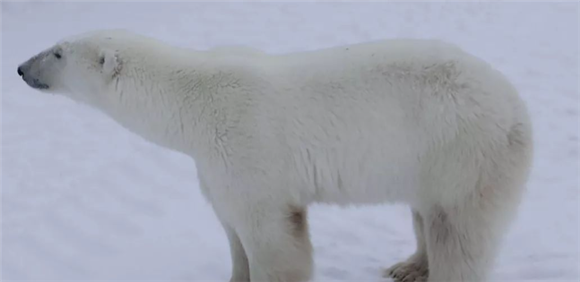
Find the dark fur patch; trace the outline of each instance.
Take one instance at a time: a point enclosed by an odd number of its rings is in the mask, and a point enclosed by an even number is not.
[[[304,236],[307,232],[307,212],[305,208],[293,206],[290,206],[289,213],[289,219],[288,217],[292,230],[293,234],[298,237],[300,237]]]

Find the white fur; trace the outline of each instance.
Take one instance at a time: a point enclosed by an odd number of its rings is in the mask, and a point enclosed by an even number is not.
[[[485,63],[449,44],[431,40],[391,40],[282,55],[271,55],[248,49],[227,48],[211,51],[197,51],[174,47],[158,41],[122,31],[98,31],[58,43],[70,60],[64,68],[76,73],[94,58],[88,52],[105,52],[116,61],[107,61],[103,69],[92,69],[80,83],[78,75],[62,78],[64,87],[59,92],[92,105],[108,114],[128,129],[157,144],[188,154],[195,159],[202,189],[221,221],[230,241],[233,264],[232,281],[307,281],[312,275],[311,245],[307,235],[294,230],[302,222],[288,219],[293,210],[302,209],[315,202],[348,205],[406,203],[413,209],[418,243],[417,254],[386,272],[400,281],[484,281],[491,268],[502,237],[517,209],[532,160],[531,124],[525,106],[516,91],[504,77]]]

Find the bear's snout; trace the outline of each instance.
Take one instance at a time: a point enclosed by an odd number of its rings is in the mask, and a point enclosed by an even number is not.
[[[32,59],[18,66],[17,71],[18,75],[31,87],[37,89],[47,89],[50,87],[45,83],[41,82],[38,78],[31,74],[31,69]]]

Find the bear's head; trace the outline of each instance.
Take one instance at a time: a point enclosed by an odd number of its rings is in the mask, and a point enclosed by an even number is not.
[[[175,70],[174,66],[178,64],[189,65],[190,51],[183,52],[158,40],[124,30],[97,30],[64,39],[18,66],[18,73],[29,86],[43,92],[59,94],[103,112],[131,131],[154,143],[173,148],[183,148],[190,145],[183,145],[181,137],[172,137],[171,141],[167,141],[167,132],[182,132],[181,119],[175,119],[173,114],[166,115],[167,111],[181,108],[181,100],[174,104],[166,103],[161,106],[157,101],[171,101],[167,98],[172,91],[176,81],[187,76],[181,69]],[[167,119],[159,118],[166,116],[171,118]]]
[[[119,57],[115,42],[115,37],[107,31],[88,33],[65,39],[29,59],[18,67],[17,72],[30,87],[49,93],[62,94],[76,100],[90,103],[108,88],[122,69],[122,61]],[[120,39],[119,34],[115,34]]]

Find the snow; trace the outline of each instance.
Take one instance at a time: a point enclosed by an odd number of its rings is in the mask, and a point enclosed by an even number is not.
[[[99,28],[126,28],[162,39],[174,44],[201,49],[228,44],[252,46],[276,53],[305,50],[393,37],[438,38],[453,42],[492,63],[512,80],[528,103],[534,124],[536,145],[535,163],[521,211],[506,239],[492,276],[493,281],[579,281],[578,206],[579,177],[578,3],[380,3],[146,3],[2,2],[2,249],[2,280],[43,280],[228,281],[230,273],[229,249],[226,238],[209,205],[200,194],[193,159],[153,145],[128,132],[99,112],[61,97],[39,93],[27,87],[16,74],[17,65],[64,36]],[[412,253],[415,246],[409,209],[403,206],[380,206],[343,209],[331,206],[314,206],[310,212],[311,235],[315,251],[315,281],[391,281],[381,277],[381,269],[399,261]]]

